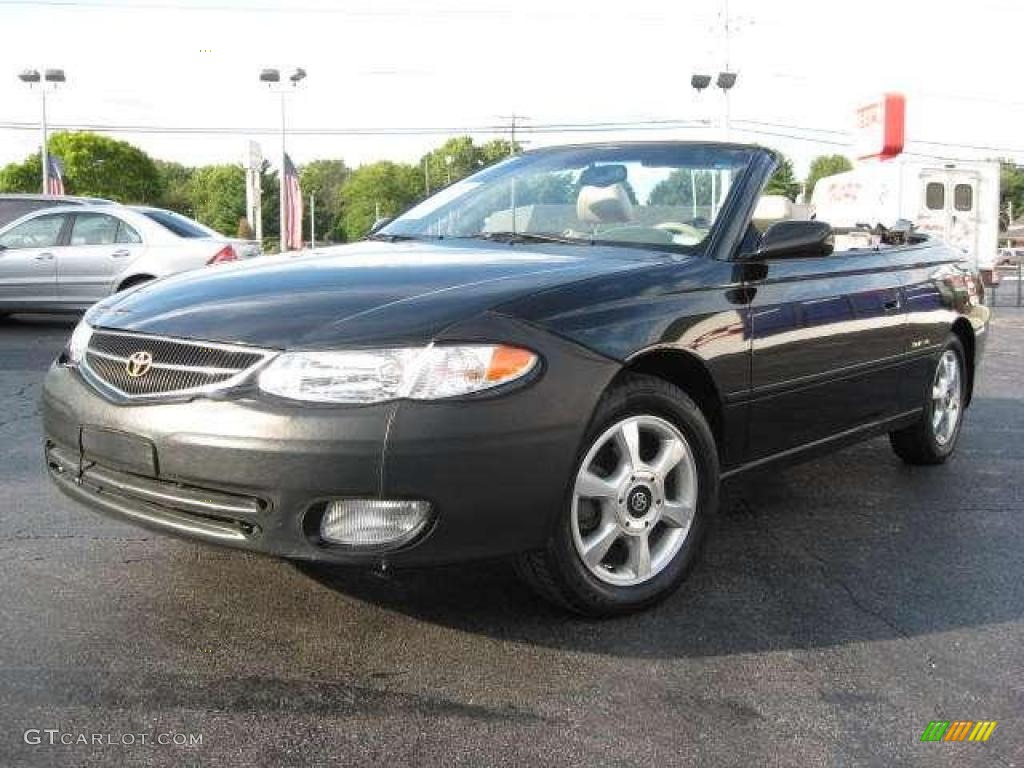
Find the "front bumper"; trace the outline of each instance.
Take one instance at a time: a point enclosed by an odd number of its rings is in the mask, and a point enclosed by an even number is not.
[[[101,397],[75,370],[54,364],[44,381],[43,406],[47,465],[51,478],[64,493],[87,506],[160,531],[289,558],[367,565],[424,565],[500,556],[542,547],[564,499],[582,435],[597,400],[620,366],[575,345],[517,324],[502,338],[534,348],[544,358],[544,373],[531,384],[491,397],[444,402],[398,402],[366,406],[308,407],[247,395],[150,404],[115,404]],[[326,500],[340,497],[425,499],[431,503],[435,517],[422,536],[397,550],[373,552],[330,545],[318,539],[319,517]]]

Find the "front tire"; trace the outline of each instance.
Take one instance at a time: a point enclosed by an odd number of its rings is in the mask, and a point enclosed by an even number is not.
[[[629,374],[604,395],[582,441],[564,505],[546,549],[519,557],[518,573],[541,596],[576,613],[594,617],[616,616],[640,610],[663,600],[679,587],[696,560],[709,520],[718,504],[719,470],[715,442],[705,417],[684,391],[654,376]]]
[[[890,434],[890,443],[895,453],[906,463],[912,465],[935,465],[944,463],[954,452],[961,428],[966,391],[966,373],[964,349],[958,337],[950,334],[936,362],[935,369],[930,379],[922,418],[914,424]]]

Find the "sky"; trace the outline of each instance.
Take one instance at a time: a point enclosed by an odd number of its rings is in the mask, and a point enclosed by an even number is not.
[[[154,156],[191,165],[243,161],[253,139],[274,163],[280,150],[280,97],[258,81],[259,69],[304,67],[309,76],[286,97],[289,153],[298,164],[322,157],[341,158],[352,166],[381,159],[412,161],[447,138],[476,128],[478,140],[508,136],[508,115],[521,115],[519,137],[530,146],[597,140],[726,138],[775,146],[792,157],[801,176],[814,155],[852,152],[853,110],[890,90],[906,95],[908,152],[955,158],[1011,157],[1024,164],[1024,103],[1017,46],[1003,31],[1023,28],[1024,5],[1017,0],[829,2],[825,0],[652,0],[564,2],[557,0],[139,0],[0,0],[0,164],[22,159],[39,146],[40,97],[16,78],[25,68],[61,67],[68,81],[47,99],[50,124],[137,127],[109,134],[131,141]],[[698,96],[688,85],[693,72],[737,71],[725,126],[725,98],[714,88]],[[642,130],[592,129],[594,123],[644,124]],[[219,134],[163,133],[154,129],[219,129]],[[572,132],[549,127],[569,124],[587,128]]]

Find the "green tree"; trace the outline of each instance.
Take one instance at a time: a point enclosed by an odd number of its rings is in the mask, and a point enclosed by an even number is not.
[[[352,171],[342,189],[343,217],[343,227],[345,239],[351,241],[364,237],[369,231],[378,215],[382,217],[398,215],[418,200],[422,193],[422,177],[419,169],[409,165],[382,161],[361,167]]]
[[[27,157],[24,161],[11,163],[0,170],[0,191],[5,192],[36,193],[40,191],[42,186],[41,175],[41,155],[37,152]]]
[[[801,185],[796,179],[791,161],[779,152],[780,162],[775,172],[768,182],[764,190],[764,194],[785,196],[794,201],[799,193]]]
[[[88,132],[59,132],[50,136],[49,152],[60,157],[64,166],[65,190],[69,194],[107,198],[124,203],[159,203],[163,189],[161,177],[154,161],[144,152],[130,143]],[[13,192],[36,192],[41,190],[41,169],[40,156],[37,151],[20,163],[12,163],[0,171],[0,190]]]
[[[66,191],[70,194],[108,198],[125,203],[159,203],[162,191],[160,175],[155,163],[147,154],[130,143],[89,132],[59,132],[52,136],[49,143],[50,152],[60,157],[64,163]]]
[[[706,209],[710,209],[712,194],[712,172],[704,170],[696,170],[691,174],[690,169],[678,169],[653,187],[649,196],[648,204],[664,206],[693,206],[695,192],[698,209],[702,206]]]
[[[1000,227],[1005,230],[1009,226],[1011,211],[1014,220],[1020,220],[1024,215],[1024,168],[1017,166],[1013,160],[1001,160],[1000,187]]]
[[[519,145],[502,139],[495,139],[478,146],[468,135],[447,140],[444,144],[421,157],[419,165],[421,172],[426,174],[424,189],[428,186],[433,191],[470,175],[509,156],[514,148],[518,151]]]
[[[195,201],[192,196],[192,180],[196,169],[174,162],[155,160],[156,167],[160,175],[163,192],[159,202],[161,206],[189,216],[195,216]]]
[[[488,166],[505,159],[514,153],[519,152],[521,148],[518,143],[513,143],[504,139],[495,139],[487,142],[479,148],[479,156],[482,161],[484,166]]]
[[[444,144],[421,158],[420,164],[427,176],[430,190],[433,191],[454,182],[471,174],[483,167],[483,161],[479,149],[468,135],[447,140]]]
[[[262,230],[264,237],[264,250],[269,253],[278,249],[278,243],[280,211],[279,206],[279,184],[277,171],[271,168],[269,161],[263,160],[261,171],[261,216]]]
[[[344,239],[343,202],[342,189],[351,172],[342,160],[329,159],[313,160],[299,169],[300,184],[307,203],[304,207],[304,232],[309,232],[310,213],[308,204],[311,194],[315,196],[317,240],[340,241]]]
[[[853,166],[850,160],[842,155],[834,154],[825,156],[819,156],[813,159],[810,165],[809,172],[805,184],[805,191],[806,199],[810,198],[817,182],[822,178],[851,170]]]
[[[245,216],[245,171],[240,165],[213,165],[201,167],[195,170],[189,184],[189,197],[194,207],[194,218],[222,233],[233,235],[237,231],[239,219]]]
[[[562,173],[549,173],[530,177],[517,181],[516,188],[516,200],[518,205],[547,204],[570,204],[575,205],[578,189],[571,171]]]

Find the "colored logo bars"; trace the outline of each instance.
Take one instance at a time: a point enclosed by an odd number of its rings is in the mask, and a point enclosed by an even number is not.
[[[954,742],[971,741],[984,742],[988,740],[997,725],[997,721],[931,721],[922,734],[920,740],[924,742],[934,742],[939,741]]]

